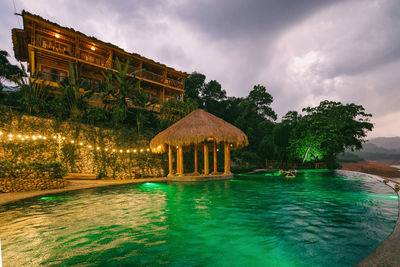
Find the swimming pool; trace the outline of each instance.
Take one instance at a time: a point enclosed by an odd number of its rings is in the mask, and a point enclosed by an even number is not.
[[[3,264],[7,266],[110,266],[155,265],[166,264],[174,266],[251,266],[352,266],[375,249],[392,231],[396,221],[398,209],[397,196],[392,189],[381,183],[369,178],[346,177],[330,172],[304,172],[291,179],[268,173],[237,176],[233,180],[222,181],[187,183],[147,183],[86,190],[30,199],[0,207],[0,230]]]

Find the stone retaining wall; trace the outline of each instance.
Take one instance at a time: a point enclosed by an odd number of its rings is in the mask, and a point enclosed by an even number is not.
[[[10,192],[27,191],[44,190],[51,189],[64,188],[68,182],[63,179],[41,178],[0,178],[0,192],[6,193]]]

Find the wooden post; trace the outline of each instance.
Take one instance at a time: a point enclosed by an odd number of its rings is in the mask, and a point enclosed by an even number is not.
[[[213,155],[214,169],[214,173],[217,173],[217,153],[216,146],[216,142],[214,141]]]
[[[228,143],[225,143],[224,146],[224,174],[230,174],[230,147]]]
[[[163,87],[162,94],[162,103],[166,102],[165,101],[165,87]]]
[[[176,174],[179,175],[180,173],[180,160],[179,156],[180,158],[179,152],[177,147],[176,152],[176,170],[177,168]]]
[[[198,147],[197,149],[197,144],[195,144],[194,147],[194,173],[196,173],[197,175],[198,171],[198,162],[197,151]]]
[[[208,147],[206,141],[204,144],[204,174],[207,175],[209,174],[209,166],[208,151]]]
[[[32,76],[35,72],[36,71],[35,66],[35,55],[34,48],[32,48],[30,52],[31,56],[31,62],[30,60],[31,65],[30,66],[31,74]]]
[[[184,174],[184,170],[183,159],[183,150],[182,146],[179,147],[179,151],[180,165],[179,163],[180,167],[180,173],[178,174],[182,175]]]
[[[172,155],[173,157],[172,147],[173,146],[169,145],[169,154],[168,152],[169,160],[169,174],[167,175],[173,175],[173,162]]]

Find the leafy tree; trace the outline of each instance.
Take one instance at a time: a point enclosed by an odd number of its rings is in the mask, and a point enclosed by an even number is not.
[[[24,74],[22,70],[17,66],[10,63],[7,57],[9,56],[7,52],[3,50],[0,50],[0,91],[2,90],[4,81],[8,80],[10,81],[14,81],[18,77],[22,77]]]
[[[161,119],[161,125],[164,129],[181,119],[187,115],[198,107],[198,104],[196,100],[189,98],[185,98],[183,102],[179,101],[175,98],[171,98],[164,102],[160,109]]]
[[[189,98],[193,99],[197,102],[199,107],[203,107],[203,101],[201,98],[201,94],[203,91],[205,86],[205,82],[206,76],[203,74],[197,72],[193,72],[185,81],[185,90],[184,99]]]
[[[298,122],[293,134],[290,139],[290,147],[296,156],[304,161],[311,158],[319,159],[324,158],[330,165],[330,167],[334,167],[337,153],[343,153],[345,149],[361,149],[365,139],[367,131],[372,131],[373,125],[369,120],[372,115],[364,112],[366,111],[361,105],[351,104],[344,105],[340,102],[328,101],[322,101],[318,107],[308,107],[303,109],[306,115],[295,118]]]
[[[266,87],[261,85],[255,85],[252,90],[249,94],[247,98],[253,103],[256,105],[258,113],[265,118],[276,120],[277,116],[270,106],[273,101],[273,98],[271,94],[270,94],[266,91]]]

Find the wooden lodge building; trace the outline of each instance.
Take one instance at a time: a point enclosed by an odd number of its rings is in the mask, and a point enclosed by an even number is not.
[[[73,29],[64,27],[44,19],[39,16],[22,11],[23,23],[23,29],[12,29],[12,37],[15,55],[16,59],[28,63],[28,70],[31,75],[36,71],[41,72],[43,80],[52,86],[57,87],[59,82],[68,76],[69,63],[71,62],[81,69],[81,77],[95,88],[98,81],[102,81],[103,78],[101,72],[110,69],[115,70],[115,61],[117,57],[123,63],[130,59],[130,65],[129,74],[137,70],[136,77],[141,80],[140,86],[148,92],[151,96],[156,98],[162,103],[171,97],[176,96],[183,100],[185,78],[188,76],[187,73],[182,72],[134,53],[130,53],[112,44],[101,41],[93,37],[89,37],[82,33]]]

